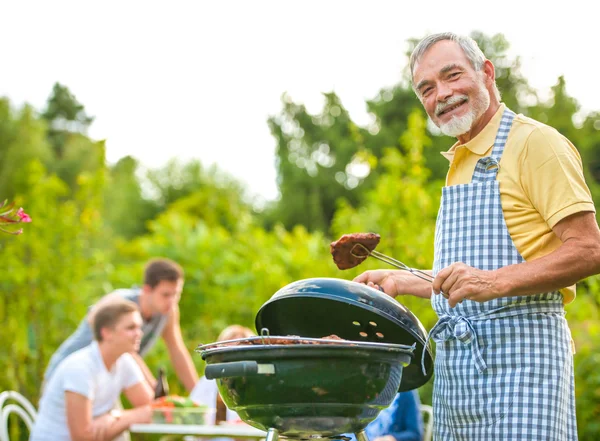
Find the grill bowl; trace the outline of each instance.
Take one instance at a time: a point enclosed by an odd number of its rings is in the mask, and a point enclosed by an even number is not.
[[[250,345],[228,346],[214,346],[200,351],[207,364],[205,373],[206,377],[216,379],[219,391],[226,405],[238,413],[243,421],[261,430],[276,429],[282,436],[304,438],[311,436],[333,436],[345,433],[356,433],[362,430],[385,408],[390,405],[398,390],[401,381],[403,368],[411,363],[414,348],[409,346],[349,341],[331,341],[321,339],[323,344]]]

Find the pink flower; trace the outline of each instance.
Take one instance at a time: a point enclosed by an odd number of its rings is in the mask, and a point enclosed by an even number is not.
[[[19,208],[15,213],[13,207],[14,203],[8,204],[6,200],[0,203],[0,231],[10,234],[19,235],[23,233],[23,229],[13,231],[2,228],[2,224],[8,224],[29,223],[32,221],[31,217],[23,211],[23,208]]]
[[[31,217],[23,211],[23,208],[19,208],[16,214],[20,219],[20,222],[28,223],[32,221]]]

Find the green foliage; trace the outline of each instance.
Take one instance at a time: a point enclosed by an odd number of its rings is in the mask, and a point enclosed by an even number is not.
[[[98,233],[98,199],[94,197],[96,180],[92,177],[82,186],[85,190],[78,194],[75,199],[63,200],[69,189],[57,177],[47,175],[42,165],[34,160],[25,167],[28,191],[24,191],[17,201],[26,206],[34,221],[28,225],[27,233],[17,237],[0,237],[0,265],[3,269],[0,288],[3,294],[0,300],[0,341],[9,343],[11,349],[0,351],[0,362],[4,374],[0,380],[0,390],[16,389],[28,397],[36,399],[40,391],[41,378],[49,357],[60,342],[70,333],[84,313],[90,298],[99,290],[92,275],[94,266],[102,263],[102,251],[94,247]]]
[[[139,170],[139,163],[133,158],[128,156],[121,159],[112,167],[108,170],[107,184],[104,190],[104,201],[105,207],[104,218],[110,231],[120,238],[130,239],[147,232],[147,222],[154,218],[161,210],[157,202],[143,196],[142,185],[137,175]]]

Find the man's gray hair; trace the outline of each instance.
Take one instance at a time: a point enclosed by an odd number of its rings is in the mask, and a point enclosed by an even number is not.
[[[421,40],[414,49],[410,57],[410,74],[411,84],[414,89],[413,75],[415,66],[426,52],[437,42],[447,40],[456,42],[462,49],[475,71],[480,71],[483,67],[484,63],[487,59],[479,47],[475,40],[467,36],[463,36],[450,32],[446,32],[429,35]],[[494,84],[494,91],[499,100],[501,95]]]
[[[472,38],[455,34],[451,32],[444,32],[430,35],[421,40],[417,45],[413,51],[410,58],[410,63],[411,81],[415,65],[428,50],[437,42],[447,40],[456,42],[462,49],[469,60],[473,68],[477,71],[481,70],[486,59],[485,56],[477,44]]]

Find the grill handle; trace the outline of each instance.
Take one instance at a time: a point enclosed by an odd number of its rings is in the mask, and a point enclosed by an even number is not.
[[[273,374],[275,373],[274,364],[260,364],[255,361],[239,361],[235,362],[208,364],[205,369],[205,377],[208,379],[213,379],[229,377],[243,377],[260,375]]]

